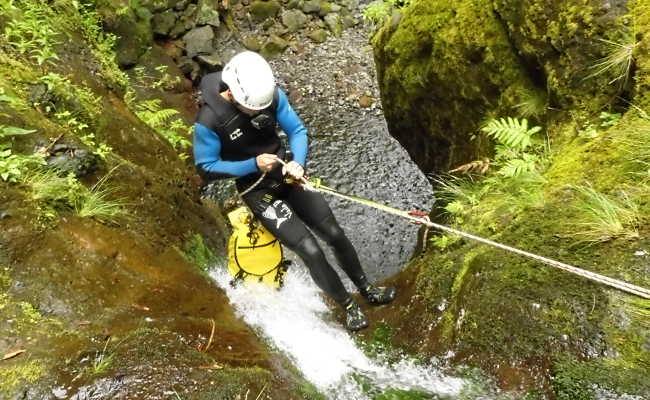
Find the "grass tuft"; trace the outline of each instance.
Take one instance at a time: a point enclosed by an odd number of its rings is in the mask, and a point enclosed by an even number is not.
[[[608,54],[590,67],[595,71],[584,78],[586,79],[593,78],[607,73],[611,73],[613,77],[608,83],[611,84],[620,80],[620,89],[626,86],[629,77],[634,58],[634,51],[639,42],[636,42],[634,37],[630,36],[628,40],[620,43],[604,39],[600,39],[607,47]]]
[[[638,228],[641,218],[639,208],[629,197],[625,192],[621,192],[621,198],[616,198],[597,192],[591,185],[573,187],[580,197],[576,208],[581,216],[579,221],[575,225],[579,230],[573,233],[580,238],[579,243],[585,243],[594,244],[611,240],[617,238],[626,238],[630,239],[639,237]]]
[[[54,219],[60,211],[72,211],[84,218],[92,218],[104,223],[115,222],[118,218],[126,215],[125,208],[127,204],[122,198],[110,199],[115,191],[115,188],[106,184],[106,180],[110,172],[89,189],[76,179],[75,175],[60,176],[56,170],[46,169],[39,169],[30,174],[24,181],[31,189],[31,198],[41,204],[40,209],[45,218]]]

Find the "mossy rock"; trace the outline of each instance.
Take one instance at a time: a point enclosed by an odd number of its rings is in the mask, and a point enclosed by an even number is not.
[[[281,55],[284,50],[289,46],[289,42],[280,37],[276,35],[271,35],[268,40],[264,45],[261,50],[262,56],[267,59],[272,59]]]
[[[442,171],[479,158],[488,152],[488,147],[469,140],[486,116],[515,116],[519,113],[517,105],[528,101],[529,93],[548,93],[548,108],[582,108],[594,113],[617,102],[617,94],[630,94],[632,77],[628,76],[627,85],[609,84],[614,72],[595,73],[594,66],[618,46],[608,45],[606,41],[627,45],[631,30],[631,19],[625,2],[616,3],[609,8],[599,0],[577,0],[550,6],[540,1],[479,0],[445,1],[423,0],[403,9],[402,16],[397,24],[387,23],[376,33],[373,40],[380,87],[389,130],[407,149],[424,171]]]
[[[482,149],[469,139],[488,110],[500,110],[507,113],[516,102],[515,93],[526,88],[534,87],[511,44],[506,30],[496,14],[484,12],[493,6],[490,0],[437,1],[424,0],[405,8],[397,28],[386,23],[374,36],[373,42],[383,106],[391,134],[398,139],[424,171],[440,171],[478,158]]]
[[[115,34],[118,37],[115,51],[117,56],[117,61],[120,67],[125,68],[131,67],[137,63],[140,56],[144,54],[153,41],[153,30],[151,24],[151,16],[149,13],[149,18],[142,19],[130,8],[124,13],[116,14],[116,18],[107,26],[108,31]],[[145,15],[139,12],[139,15],[143,16]]]
[[[277,0],[263,1],[258,0],[253,2],[250,6],[250,10],[251,16],[254,22],[261,22],[271,18],[275,17],[281,8],[280,4]]]
[[[323,29],[316,29],[308,34],[308,37],[312,40],[317,43],[322,43],[326,41],[328,36],[328,34],[327,30]]]
[[[324,18],[325,23],[327,27],[332,33],[335,36],[340,36],[343,30],[343,26],[342,21],[340,15],[336,14],[327,14]]]

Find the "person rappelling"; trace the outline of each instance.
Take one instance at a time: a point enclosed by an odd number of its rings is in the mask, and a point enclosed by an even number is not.
[[[369,322],[360,307],[346,289],[337,273],[328,261],[312,232],[316,234],[331,247],[340,266],[356,286],[363,297],[371,304],[387,304],[396,297],[396,287],[381,287],[370,284],[359,260],[356,250],[337,222],[328,204],[319,192],[305,190],[299,185],[288,181],[304,181],[308,147],[307,129],[291,106],[285,93],[276,86],[271,67],[261,55],[248,50],[234,56],[224,67],[222,71],[208,74],[200,81],[202,103],[196,119],[193,141],[195,166],[205,181],[234,177],[237,191],[256,219],[285,246],[297,254],[308,268],[312,278],[317,286],[345,310],[347,329],[354,331],[366,328]],[[277,124],[286,133],[293,161],[284,160],[286,151],[276,130]]]

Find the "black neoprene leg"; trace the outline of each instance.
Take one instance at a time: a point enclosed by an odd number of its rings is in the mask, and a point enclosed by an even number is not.
[[[340,266],[350,278],[355,285],[359,288],[363,288],[368,287],[369,283],[360,263],[356,250],[337,222],[333,214],[317,225],[311,227],[321,238],[333,248],[335,255]]]
[[[304,190],[297,188],[291,190],[288,194],[287,199],[294,209],[311,229],[323,240],[333,248],[335,256],[340,266],[358,288],[363,288],[367,287],[369,283],[360,263],[357,253],[352,244],[336,220],[329,206],[321,194],[316,192]]]
[[[244,196],[244,200],[262,224],[271,232],[287,247],[296,253],[303,261],[308,268],[313,279],[320,288],[342,306],[346,306],[351,301],[351,297],[343,285],[337,273],[329,263],[315,238],[295,211],[286,201],[278,198],[278,193],[272,190],[262,189],[255,190]]]
[[[322,250],[313,235],[309,234],[296,246],[291,248],[308,266],[312,278],[317,285],[340,305],[345,306],[351,301],[351,297],[345,288],[336,272],[328,262]]]

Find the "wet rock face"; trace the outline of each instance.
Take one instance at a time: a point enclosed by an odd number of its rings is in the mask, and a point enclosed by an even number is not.
[[[383,27],[373,40],[383,101],[390,132],[401,142],[424,171],[443,171],[476,159],[488,149],[469,139],[476,132],[483,117],[489,112],[500,117],[518,115],[517,105],[536,97],[549,97],[539,115],[544,115],[551,109],[579,106],[594,112],[615,102],[617,94],[627,91],[610,84],[611,74],[588,77],[594,71],[593,65],[608,52],[602,40],[622,41],[621,32],[630,32],[630,22],[621,16],[627,12],[623,4],[596,0],[583,1],[580,6],[565,2],[550,5],[546,2],[530,0],[524,2],[507,0],[468,2],[426,0],[413,5],[400,19]],[[495,11],[486,14],[486,8]]]

